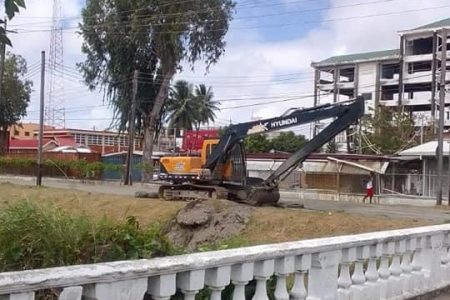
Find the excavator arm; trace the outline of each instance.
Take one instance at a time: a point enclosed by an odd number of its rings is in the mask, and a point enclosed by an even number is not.
[[[263,184],[267,186],[275,186],[283,175],[287,173],[306,158],[310,154],[321,147],[330,140],[360,118],[364,113],[364,100],[361,96],[355,99],[335,104],[327,104],[305,109],[291,109],[286,113],[279,117],[233,125],[229,127],[209,157],[204,167],[213,170],[218,162],[227,160],[230,150],[240,141],[248,135],[266,133],[273,131],[296,126],[326,119],[335,118],[335,120],[301,149],[295,153],[272,174]]]

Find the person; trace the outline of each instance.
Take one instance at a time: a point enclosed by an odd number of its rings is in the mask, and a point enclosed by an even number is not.
[[[363,203],[365,203],[366,199],[369,198],[369,203],[372,204],[372,199],[374,194],[373,183],[373,174],[371,173],[366,183],[366,194],[363,199]]]

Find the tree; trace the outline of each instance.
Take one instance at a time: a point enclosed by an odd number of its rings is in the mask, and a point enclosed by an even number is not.
[[[192,130],[197,123],[200,118],[199,111],[199,106],[194,97],[193,96],[193,86],[186,81],[182,80],[178,80],[175,84],[171,90],[169,96],[169,100],[167,106],[169,125],[170,127],[188,130]]]
[[[20,8],[25,8],[25,1],[23,0],[5,0],[4,2],[5,12],[8,19],[11,20],[15,15],[15,14],[19,12]],[[0,27],[0,43],[4,45],[6,44],[7,45],[11,46],[11,42],[7,36],[7,33],[4,27]],[[5,24],[6,20],[4,19],[0,19],[0,24]]]
[[[4,151],[8,136],[6,134],[9,127],[18,123],[20,119],[26,115],[26,110],[30,98],[32,83],[31,81],[23,79],[27,72],[27,65],[25,59],[18,55],[8,53],[5,62],[3,86],[0,101],[0,151]]]
[[[211,87],[207,87],[203,83],[195,87],[194,96],[199,107],[198,106],[199,114],[197,130],[200,124],[212,122],[215,120],[216,116],[215,111],[219,110],[219,102],[213,100],[214,94]]]
[[[291,131],[287,131],[289,132],[281,132],[280,135],[272,140],[273,149],[276,151],[286,152],[291,153],[293,153],[297,151],[301,148],[309,141],[302,135],[295,135],[295,133]]]
[[[269,139],[268,140],[266,135],[261,134],[257,134],[255,135],[251,135],[245,138],[244,143],[245,148],[248,153],[264,153],[269,152],[272,148],[272,143]]]
[[[232,0],[196,0],[184,1],[162,0],[158,1],[140,0],[88,0],[82,14],[83,20],[80,28],[84,41],[82,49],[87,56],[85,62],[79,65],[87,84],[92,88],[99,86],[105,90],[105,98],[114,106],[119,128],[125,128],[129,113],[131,85],[129,79],[135,69],[142,72],[138,94],[140,103],[136,122],[137,127],[144,135],[144,144],[143,165],[151,165],[152,161],[153,142],[158,132],[158,127],[164,116],[171,81],[176,72],[181,69],[181,62],[187,62],[192,68],[195,62],[202,60],[207,68],[218,61],[224,52],[225,44],[224,37],[227,32],[235,4]],[[144,180],[149,180],[151,173],[145,171]]]
[[[328,153],[336,153],[338,150],[338,145],[334,139],[330,140],[326,145],[326,147],[325,152]]]
[[[364,153],[393,154],[404,149],[410,145],[415,145],[415,128],[414,121],[408,113],[404,111],[402,107],[395,108],[391,108],[380,106],[375,113],[366,117],[362,124],[363,129],[362,144]]]

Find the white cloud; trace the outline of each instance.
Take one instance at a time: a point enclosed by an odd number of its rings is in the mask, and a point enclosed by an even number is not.
[[[204,76],[204,64],[198,63],[194,73],[188,69],[176,78],[184,78],[196,83],[205,83],[212,86],[218,100],[223,99],[257,97],[277,97],[310,94],[313,88],[311,62],[321,60],[333,55],[340,54],[394,48],[398,47],[399,38],[396,31],[412,28],[448,17],[450,11],[450,7],[426,11],[425,8],[449,5],[448,0],[395,0],[379,3],[342,8],[342,6],[364,2],[360,0],[329,0],[330,9],[323,12],[309,32],[292,40],[272,42],[263,35],[264,28],[246,29],[232,29],[246,27],[241,20],[238,25],[233,25],[227,37],[228,45],[225,54],[217,65],[212,66],[208,75]],[[292,106],[299,107],[312,105],[311,98],[294,101],[235,109],[224,109],[218,115],[218,124],[226,124],[231,118],[235,123],[249,120],[252,116],[269,117],[280,114]],[[48,49],[49,33],[21,34],[13,37],[14,51],[25,56],[30,64],[39,61],[40,49]],[[71,113],[68,119],[90,118],[90,121],[68,121],[68,126],[76,126],[88,128],[95,126],[99,128],[107,127],[109,122],[102,120],[111,116],[111,112],[104,108],[96,107],[89,111],[81,113]],[[82,92],[78,95],[73,85],[69,85],[66,101],[66,107],[102,105],[102,96],[89,94],[82,85],[77,84]],[[81,39],[71,30],[65,33],[65,64],[73,67],[75,62],[84,60],[80,50]],[[31,22],[34,20],[20,18],[26,16],[51,16],[51,0],[29,1],[29,8],[15,19],[13,24]],[[81,8],[76,1],[64,0],[64,16],[77,15]],[[277,99],[263,99],[243,101],[223,101],[223,108],[273,101]],[[374,15],[415,9],[419,11],[401,14],[362,18],[354,18],[356,16]],[[286,18],[286,23],[301,22],[303,15]],[[35,110],[38,97],[35,93],[29,110]],[[295,30],[296,26],[279,27],[279,30]],[[296,76],[279,76],[288,73],[302,73]],[[343,21],[325,21],[323,20],[353,18]],[[266,21],[258,18],[262,28]],[[35,80],[35,88],[39,86],[39,81]],[[303,130],[310,131],[306,125]],[[290,78],[294,80],[280,80]]]

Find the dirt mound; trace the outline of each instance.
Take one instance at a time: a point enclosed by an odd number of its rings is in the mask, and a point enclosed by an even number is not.
[[[211,200],[209,201],[194,201],[190,202],[179,211],[171,226],[168,236],[171,241],[176,245],[185,247],[189,250],[194,250],[199,246],[206,243],[212,243],[229,238],[241,232],[245,227],[249,220],[252,211],[251,207],[224,200]]]

